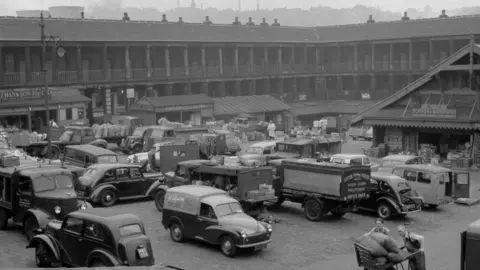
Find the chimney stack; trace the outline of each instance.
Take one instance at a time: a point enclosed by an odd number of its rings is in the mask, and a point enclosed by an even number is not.
[[[262,23],[259,25],[264,26],[268,26],[268,23],[266,22],[266,18],[262,18]]]
[[[442,14],[438,17],[441,18],[448,18],[448,15],[446,15],[446,10],[442,10]]]
[[[183,18],[184,17],[179,17],[179,19],[178,23],[183,24],[184,23]]]
[[[130,21],[130,17],[129,17],[127,12],[124,12],[124,15],[122,19],[124,21]]]
[[[162,21],[160,22],[167,23],[168,22],[167,17],[167,15],[166,14],[162,14]]]
[[[404,21],[409,21],[410,19],[408,16],[407,12],[404,12],[404,15],[401,20]]]
[[[254,26],[255,24],[252,19],[253,18],[249,17],[249,20],[246,25],[249,26]]]
[[[211,25],[212,23],[209,18],[209,16],[206,16],[204,23],[206,25]]]
[[[279,24],[278,19],[274,19],[274,24],[273,22],[272,26],[280,26],[280,22]]]
[[[241,22],[240,22],[238,17],[235,17],[235,19],[233,23],[231,24],[234,25],[241,25]]]
[[[86,18],[84,16],[84,12],[82,10],[81,15],[81,19],[82,19]]]
[[[367,21],[368,24],[376,23],[375,22],[374,18],[373,20],[373,15],[369,15],[369,19]]]

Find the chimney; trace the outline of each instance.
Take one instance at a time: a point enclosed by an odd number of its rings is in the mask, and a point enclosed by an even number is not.
[[[235,17],[235,19],[233,23],[231,24],[234,25],[241,25],[241,22],[240,22],[238,17]]]
[[[127,12],[124,12],[124,15],[122,19],[124,21],[130,21],[130,17],[129,17]]]
[[[408,16],[407,12],[404,12],[404,15],[401,20],[404,21],[409,21],[410,19]]]
[[[204,24],[207,25],[211,25],[212,23],[209,18],[209,16],[206,16],[205,19]]]
[[[81,15],[81,19],[82,19],[86,18],[84,16],[84,12],[82,10]]]
[[[369,15],[369,19],[367,21],[368,24],[376,23],[375,22],[374,18],[373,20],[373,15]]]
[[[442,14],[438,17],[441,18],[448,18],[448,15],[446,15],[446,10],[442,10]]]
[[[273,22],[272,26],[280,26],[280,22],[279,24],[278,19],[274,19],[274,24]]]
[[[160,22],[167,23],[168,22],[167,17],[167,15],[166,14],[162,14],[162,21]]]
[[[255,24],[252,19],[253,18],[249,17],[249,20],[247,24],[246,25],[250,26],[254,26]]]
[[[264,26],[268,26],[268,23],[266,22],[266,18],[262,18],[262,23],[259,25]]]
[[[183,18],[184,17],[179,17],[179,19],[178,23],[183,24],[184,23]]]

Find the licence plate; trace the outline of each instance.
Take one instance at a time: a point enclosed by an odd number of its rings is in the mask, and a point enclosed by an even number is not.
[[[149,255],[148,251],[144,248],[139,248],[138,250],[137,248],[137,253],[140,258],[141,259],[149,257]]]
[[[84,196],[84,192],[82,191],[76,191],[77,196],[83,197]]]
[[[264,249],[267,247],[267,244],[260,244],[262,245],[255,246],[254,250],[256,251]]]
[[[406,210],[411,210],[416,208],[416,205],[406,205],[405,208],[406,206]]]

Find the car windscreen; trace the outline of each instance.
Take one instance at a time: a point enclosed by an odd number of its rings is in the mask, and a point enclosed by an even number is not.
[[[132,136],[142,136],[143,132],[147,129],[143,127],[140,128],[136,128],[133,133]]]
[[[397,165],[401,165],[402,163],[402,161],[396,160],[383,160],[381,164],[381,166],[386,167],[393,167]]]
[[[41,192],[53,190],[58,189],[72,189],[73,187],[73,183],[71,175],[65,175],[43,175],[36,177],[32,179],[33,187],[35,192]]]
[[[152,132],[150,137],[164,137],[164,130],[162,129],[154,129],[153,132]]]
[[[250,154],[256,154],[261,155],[263,152],[263,148],[257,147],[249,147],[246,151],[245,153]]]
[[[233,203],[222,204],[218,205],[215,207],[215,211],[217,216],[220,217],[237,213],[244,213],[240,204],[235,202],[231,202]]]
[[[102,155],[97,157],[98,161],[98,163],[118,163],[118,159],[116,155]]]
[[[131,225],[127,225],[120,227],[120,234],[123,238],[124,237],[137,234],[143,234],[143,233],[139,224],[129,224]]]

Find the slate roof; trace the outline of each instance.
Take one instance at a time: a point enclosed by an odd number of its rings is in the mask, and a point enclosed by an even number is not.
[[[152,106],[157,107],[180,106],[185,106],[201,104],[210,104],[214,103],[213,99],[208,96],[204,94],[196,94],[194,95],[180,95],[174,96],[152,97],[148,97],[142,98],[147,100]]]
[[[294,114],[298,116],[302,116],[322,114],[357,114],[369,108],[375,104],[375,102],[370,100],[355,100],[351,101],[345,100],[321,100],[314,102],[307,102],[291,104],[292,108],[290,111]]]
[[[472,15],[468,16],[458,16],[440,19],[441,18],[434,18],[405,21],[397,20],[399,21],[378,22],[370,24],[363,24],[317,27],[315,28],[319,36],[319,41],[324,42],[345,42],[371,40],[401,39],[412,38],[454,36],[476,34],[480,34],[480,15]]]
[[[271,42],[299,42],[316,41],[317,37],[311,28],[277,27],[217,25],[188,24],[137,21],[107,20],[57,19],[45,19],[46,30],[49,34],[60,37],[64,41],[74,41],[135,42],[247,42],[252,43]],[[0,40],[7,41],[31,41],[40,39],[39,18],[0,17]]]
[[[217,98],[214,99],[215,105],[215,111],[214,112],[216,116],[229,115],[235,115],[243,113],[251,114],[264,112],[285,111],[290,109],[290,106],[275,98],[269,95],[255,95],[251,96],[232,96]]]
[[[351,118],[351,123],[353,124],[362,121],[363,118],[371,117],[384,118],[391,118],[399,115],[399,111],[395,109],[384,109],[388,106],[407,96],[429,81],[438,73],[448,66],[449,66],[459,59],[469,54],[472,49],[475,54],[480,55],[480,45],[476,44],[469,44],[459,50],[435,66],[431,68],[429,72],[404,88],[370,107]]]
[[[49,104],[51,105],[66,104],[86,102],[90,102],[91,100],[90,98],[78,94],[76,95],[65,96],[61,95],[56,95],[56,93],[52,93],[54,94],[50,97]],[[0,101],[0,107],[4,108],[9,107],[16,107],[35,106],[44,105],[45,101],[44,98],[39,98],[35,99],[18,100],[4,101]]]
[[[187,23],[179,24],[174,22],[164,23],[157,21],[134,21],[77,19],[45,18],[47,32],[66,41],[90,42],[94,41],[113,42],[235,42],[256,43],[269,42],[288,43],[345,42],[392,39],[452,36],[475,34],[480,34],[480,15],[471,15],[469,16],[458,16],[441,19],[437,18],[402,21],[378,22],[371,24],[361,24],[317,27],[313,28],[303,27],[292,27],[282,26],[278,27],[222,25],[218,24],[208,25]],[[0,17],[0,27],[1,31],[0,40],[5,41],[29,41],[38,40],[40,36],[39,18],[5,17]]]

